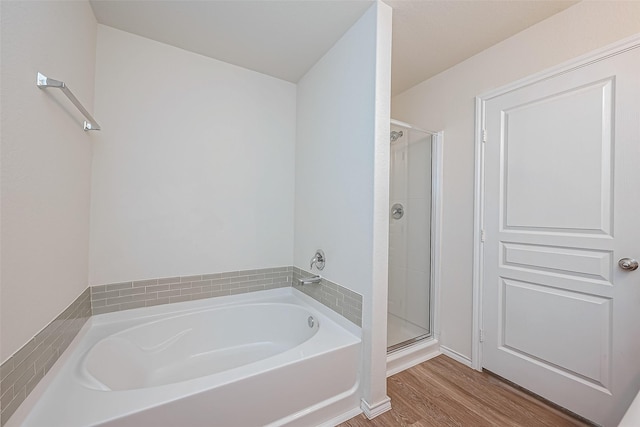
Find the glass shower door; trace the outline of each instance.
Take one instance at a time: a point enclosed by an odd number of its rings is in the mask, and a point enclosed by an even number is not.
[[[431,194],[432,134],[408,127],[392,124],[391,129],[390,212],[388,322],[388,350],[392,351],[431,336]]]

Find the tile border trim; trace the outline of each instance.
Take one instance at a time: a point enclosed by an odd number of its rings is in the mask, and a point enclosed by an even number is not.
[[[209,274],[162,278],[158,278],[91,286],[91,307],[93,315],[144,307],[222,296],[258,291],[291,286],[293,267],[288,266],[283,267],[256,269]]]
[[[316,300],[360,327],[362,326],[362,306],[363,296],[338,284],[322,278],[320,284],[298,285],[298,279],[315,275],[312,273],[297,267],[293,267],[293,287]]]
[[[362,296],[338,284],[323,278],[321,283],[301,286],[297,284],[297,279],[312,275],[312,273],[293,266],[235,271],[209,274],[148,279],[91,286],[91,306],[93,315],[150,306],[257,291],[291,286],[305,293],[358,326],[362,326]]]
[[[86,288],[65,310],[4,362],[0,366],[0,426],[4,425],[11,416],[63,353],[91,315],[90,289]]]

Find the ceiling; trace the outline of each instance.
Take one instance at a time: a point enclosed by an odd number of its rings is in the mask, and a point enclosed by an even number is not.
[[[333,45],[363,13],[372,4],[371,0],[90,0],[98,22],[119,29],[292,82],[297,82]],[[540,21],[576,3],[572,1],[535,0],[531,1],[503,0],[385,0],[393,9],[392,93],[397,94]]]
[[[394,95],[400,93],[507,38],[577,3],[578,1],[524,1],[512,0],[470,1],[448,0],[422,1],[388,0],[393,10],[392,91]]]

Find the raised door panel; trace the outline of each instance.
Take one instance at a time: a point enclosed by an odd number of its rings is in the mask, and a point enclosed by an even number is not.
[[[503,350],[511,352],[515,356],[540,365],[588,385],[606,390],[609,386],[610,372],[611,337],[611,299],[553,288],[539,284],[503,279],[500,291],[500,310],[502,314],[499,328],[502,332],[498,342]]]
[[[611,231],[611,196],[611,156],[612,80],[604,80],[505,109],[502,113],[502,134],[504,159],[503,188],[503,229],[554,232],[574,232],[609,235]]]
[[[613,273],[613,253],[610,251],[572,248],[543,245],[508,243],[501,242],[501,248],[500,267],[525,270],[550,275],[560,275],[571,278],[587,278],[604,285],[611,285]]]

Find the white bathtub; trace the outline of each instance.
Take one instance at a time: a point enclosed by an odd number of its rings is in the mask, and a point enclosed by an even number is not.
[[[27,427],[130,426],[246,427],[271,425],[304,426],[331,424],[358,409],[358,369],[361,352],[359,328],[292,288],[284,288],[267,291],[132,310],[95,316],[89,321],[58,369],[52,370],[53,377],[43,383],[35,402],[25,402],[30,408],[19,424]]]

